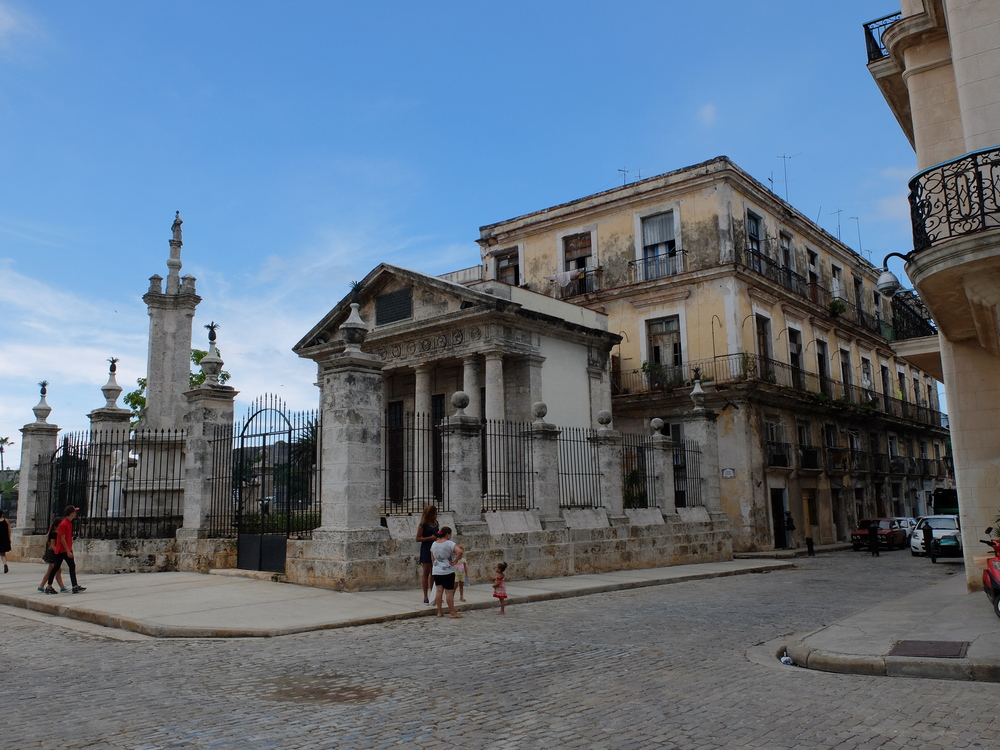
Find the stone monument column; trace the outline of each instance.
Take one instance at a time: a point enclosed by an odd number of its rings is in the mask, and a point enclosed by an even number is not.
[[[503,353],[498,351],[493,351],[485,353],[485,381],[486,399],[485,412],[487,420],[496,420],[501,421],[505,419],[505,403],[504,382]]]
[[[560,500],[558,438],[561,433],[561,429],[543,420],[548,410],[543,402],[537,402],[532,405],[532,414],[535,419],[529,428],[532,462],[534,473],[534,498],[541,522],[546,529],[557,527],[565,527],[565,522],[560,515]]]
[[[221,384],[219,377],[224,363],[218,354],[216,346],[216,323],[209,324],[209,351],[200,364],[205,379],[201,386],[183,393],[189,407],[184,422],[186,437],[186,456],[183,489],[183,525],[176,533],[177,539],[197,539],[206,535],[208,519],[211,514],[213,496],[217,495],[231,505],[232,430],[234,419],[234,399],[240,393],[230,386]],[[216,471],[215,460],[226,461],[226,471]],[[218,487],[216,482],[222,482],[224,486]]]
[[[150,279],[150,288],[143,298],[147,306],[150,319],[147,372],[146,405],[142,417],[142,429],[178,429],[188,408],[184,393],[189,387],[192,323],[196,308],[202,299],[196,295],[194,276],[180,277],[182,240],[181,221],[178,211],[172,227],[166,291],[162,290],[162,277],[155,275]]]
[[[32,409],[36,417],[35,422],[26,424],[20,431],[22,435],[18,509],[16,527],[13,531],[15,538],[33,535],[36,529],[47,528],[52,511],[48,504],[46,471],[57,448],[59,427],[46,421],[51,409],[46,400],[47,382],[42,380],[40,402]]]
[[[458,524],[474,524],[482,521],[482,463],[481,422],[479,418],[466,413],[470,400],[465,392],[459,391],[452,396],[452,404],[456,409],[455,414],[443,422],[440,429],[447,454],[449,474],[448,485],[449,508]]]
[[[718,444],[716,419],[717,412],[707,409],[704,405],[706,395],[701,385],[701,381],[696,372],[695,384],[690,395],[696,407],[683,415],[685,437],[698,442],[700,449],[701,496],[704,507],[711,513],[721,513],[721,491]]]
[[[655,418],[649,423],[654,432],[649,441],[651,447],[656,497],[661,513],[677,515],[677,511],[674,499],[674,482],[673,441],[668,437],[662,434],[664,423],[662,419]]]
[[[623,439],[620,432],[611,428],[611,412],[603,409],[596,417],[601,426],[594,437],[589,438],[598,446],[599,466],[601,477],[601,486],[602,503],[611,519],[624,519],[623,497],[622,452]]]

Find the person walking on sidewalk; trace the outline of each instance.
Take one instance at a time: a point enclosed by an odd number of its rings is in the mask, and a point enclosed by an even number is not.
[[[925,554],[930,559],[932,563],[936,563],[936,556],[935,540],[932,527],[924,520],[924,526],[922,530],[922,537]]]
[[[868,543],[871,556],[879,557],[879,521],[872,521],[869,527],[869,532]]]
[[[11,527],[2,510],[0,510],[0,558],[3,564],[3,574],[9,573],[9,567],[7,562],[6,555],[12,548],[12,542]]]
[[[79,509],[75,506],[70,505],[65,508],[63,520],[58,524],[55,550],[56,554],[56,561],[49,575],[45,592],[49,594],[57,593],[52,586],[57,571],[61,570],[62,562],[66,561],[70,575],[72,587],[71,591],[75,594],[84,592],[86,588],[78,584],[72,541],[72,522],[75,518]]]
[[[46,539],[46,546],[42,558],[43,563],[47,564],[46,570],[38,587],[38,591],[42,593],[46,593],[46,587],[49,575],[55,568],[56,557],[55,548],[58,526],[62,519],[61,517],[55,517],[50,525]],[[55,569],[55,579],[59,586],[60,593],[65,593],[69,590],[65,587],[61,570]]]
[[[493,597],[498,599],[500,606],[499,615],[505,615],[505,605],[507,597],[505,573],[507,566],[507,562],[499,562],[495,568],[496,576],[493,586],[494,592]]]

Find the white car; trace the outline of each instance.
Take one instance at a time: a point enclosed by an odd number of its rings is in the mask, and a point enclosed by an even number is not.
[[[938,556],[962,556],[961,536],[958,516],[952,515],[933,515],[922,518],[910,538],[910,547],[912,556],[919,556],[925,554],[923,539],[923,530],[925,525],[931,527],[934,538],[938,544]]]

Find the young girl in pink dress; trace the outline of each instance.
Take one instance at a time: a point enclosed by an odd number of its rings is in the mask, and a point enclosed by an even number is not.
[[[505,615],[505,604],[507,597],[505,582],[505,572],[508,566],[504,561],[496,565],[496,577],[493,586],[494,591],[493,596],[499,600],[500,608],[499,615]]]

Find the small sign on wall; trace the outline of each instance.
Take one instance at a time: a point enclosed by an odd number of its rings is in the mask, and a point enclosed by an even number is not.
[[[724,478],[732,478],[736,475],[734,469],[730,468],[724,468],[722,474]]]

